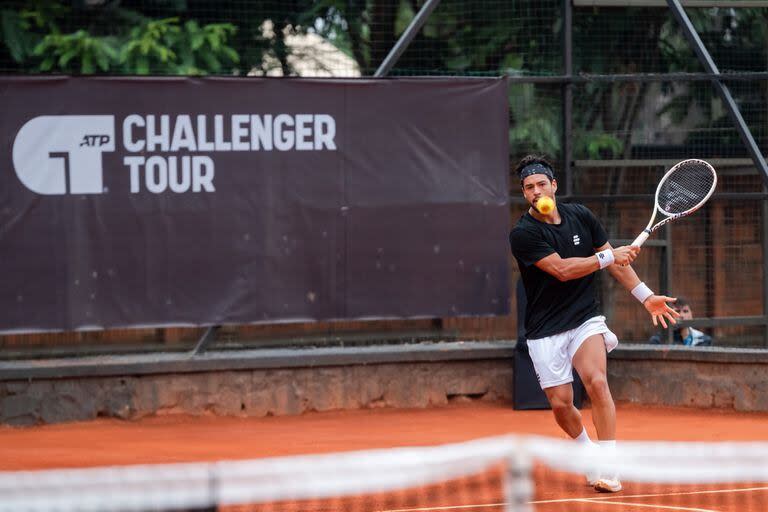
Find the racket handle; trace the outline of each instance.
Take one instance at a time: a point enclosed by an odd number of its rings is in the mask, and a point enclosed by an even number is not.
[[[646,230],[644,230],[632,243],[631,245],[634,246],[640,247],[646,241],[650,234],[650,232]]]

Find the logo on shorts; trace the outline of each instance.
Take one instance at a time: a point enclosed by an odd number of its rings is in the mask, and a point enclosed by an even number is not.
[[[573,235],[573,241],[574,245],[579,245],[580,243],[580,239],[579,235]]]

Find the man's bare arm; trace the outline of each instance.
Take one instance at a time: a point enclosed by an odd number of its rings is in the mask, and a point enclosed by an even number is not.
[[[558,253],[554,253],[536,262],[536,266],[561,281],[566,281],[580,278],[590,274],[601,269],[600,264],[597,256],[562,258]],[[609,270],[617,265],[628,264],[635,259],[640,250],[638,247],[624,246],[617,248],[612,248],[606,243],[600,250],[610,249],[613,253],[615,264],[608,267]]]
[[[676,324],[676,318],[680,316],[676,311],[667,304],[667,302],[676,302],[676,298],[660,295],[652,294],[643,301],[643,305],[652,317],[653,325],[657,326],[660,322],[663,327],[667,327],[666,321],[669,320],[672,324]],[[630,292],[642,282],[630,264],[624,265],[619,265],[615,264],[607,267],[608,272],[626,289]],[[604,250],[610,248],[610,244],[608,242],[597,250]]]
[[[619,264],[615,264],[608,267],[607,270],[628,292],[635,288],[641,281],[630,264],[623,265]],[[610,243],[606,242],[607,243],[597,249],[599,251],[611,248]]]

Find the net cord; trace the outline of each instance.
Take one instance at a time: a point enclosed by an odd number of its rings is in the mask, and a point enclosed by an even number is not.
[[[582,473],[600,470],[617,472],[625,480],[654,483],[699,483],[768,482],[768,443],[714,443],[620,442],[615,452],[600,451],[568,440],[534,436],[502,436],[440,446],[403,448],[219,462],[11,472],[0,472],[0,511],[75,511],[117,510],[134,511],[193,508],[347,496],[356,494],[384,492],[426,485],[480,473],[499,463],[506,464],[509,481],[504,483],[509,505],[524,510],[531,493],[531,461],[539,462],[558,470]]]

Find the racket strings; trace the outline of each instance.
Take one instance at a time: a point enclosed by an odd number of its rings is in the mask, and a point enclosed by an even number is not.
[[[659,209],[665,214],[669,216],[682,214],[698,206],[706,200],[716,181],[714,170],[704,161],[689,161],[683,163],[667,176],[666,180],[660,185],[657,200]]]

